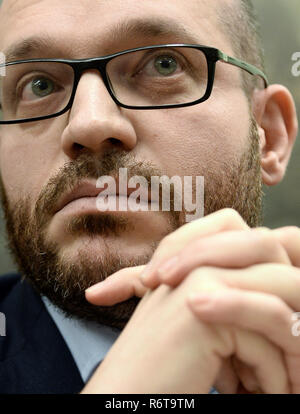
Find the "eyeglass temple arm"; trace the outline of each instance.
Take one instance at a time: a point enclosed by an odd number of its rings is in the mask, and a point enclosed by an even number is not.
[[[265,74],[259,69],[253,65],[247,63],[238,59],[231,57],[220,51],[218,51],[219,56],[219,60],[220,60],[224,62],[241,68],[245,70],[252,75],[261,77],[263,79],[265,87],[266,88],[270,85],[267,78]]]

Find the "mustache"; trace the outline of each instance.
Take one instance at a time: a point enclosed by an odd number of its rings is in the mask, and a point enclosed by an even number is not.
[[[58,202],[65,193],[71,191],[84,179],[97,179],[102,176],[115,176],[118,172],[120,168],[126,168],[128,172],[128,179],[136,175],[144,176],[150,186],[151,182],[151,176],[160,176],[164,174],[149,162],[145,161],[137,161],[135,156],[125,151],[115,150],[109,150],[102,154],[101,158],[93,156],[89,153],[83,153],[75,160],[73,160],[64,165],[54,176],[50,178],[47,184],[43,187],[35,204],[34,213],[35,217],[39,218],[41,229],[55,212],[55,208]]]

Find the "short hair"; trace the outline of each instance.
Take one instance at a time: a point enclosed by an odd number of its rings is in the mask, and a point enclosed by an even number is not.
[[[252,0],[234,0],[233,4],[222,4],[218,11],[218,19],[224,32],[229,38],[231,42],[235,56],[238,58],[254,65],[265,72],[264,53],[260,32],[260,26],[257,14],[254,7]],[[246,71],[242,71],[242,76],[243,86],[248,97],[250,97],[256,86],[257,88],[259,78],[254,76],[248,75]]]
[[[256,66],[260,69],[265,72],[264,55],[264,50],[262,44],[260,33],[260,27],[258,19],[252,0],[234,0],[233,4],[223,3],[218,9],[218,17],[221,27],[232,43],[233,50],[237,58],[243,60]],[[247,75],[246,71],[242,71],[242,83],[247,96],[250,97],[254,89],[257,85],[257,77]],[[0,0],[0,7],[1,9],[2,0]]]

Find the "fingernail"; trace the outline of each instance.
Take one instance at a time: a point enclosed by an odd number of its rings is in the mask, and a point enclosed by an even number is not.
[[[159,267],[158,271],[159,275],[162,280],[168,280],[176,271],[176,265],[178,262],[179,258],[178,256],[174,256],[166,262],[161,266]]]
[[[140,276],[140,277],[143,283],[149,280],[153,272],[153,267],[154,269],[153,263],[150,261],[146,266],[144,270]]]

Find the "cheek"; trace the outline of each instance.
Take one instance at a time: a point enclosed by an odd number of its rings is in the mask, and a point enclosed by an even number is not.
[[[246,148],[249,128],[249,112],[247,102],[240,92],[233,96],[231,92],[232,105],[228,105],[228,97],[218,91],[210,100],[195,106],[177,109],[156,111],[141,123],[142,127],[138,128],[138,136],[143,137],[139,140],[147,147],[147,155],[149,152],[149,159],[153,160],[170,175],[195,175],[207,168],[218,167],[225,161],[229,163],[241,156]],[[145,152],[144,148],[140,148],[141,155]]]
[[[1,133],[0,160],[0,165],[2,178],[9,200],[14,202],[24,197],[37,198],[43,185],[48,181],[49,175],[53,169],[55,160],[57,161],[57,156],[59,148],[58,142],[55,138],[57,136],[51,128],[43,128],[43,131],[37,130],[42,127],[36,124],[36,126],[23,128],[15,127],[5,128]]]

